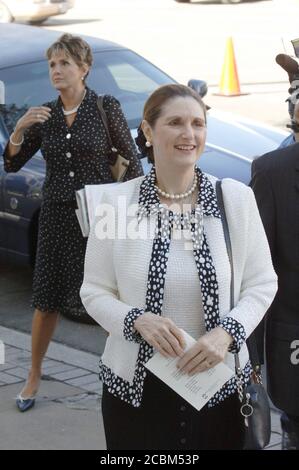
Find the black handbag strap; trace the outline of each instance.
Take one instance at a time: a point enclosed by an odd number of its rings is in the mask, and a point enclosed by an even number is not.
[[[218,208],[220,212],[222,225],[223,229],[227,252],[230,264],[231,270],[231,276],[230,297],[230,309],[232,310],[234,307],[234,268],[232,252],[232,248],[229,230],[228,223],[225,210],[222,188],[221,184],[221,180],[217,180],[216,185],[216,193],[218,205]]]
[[[112,141],[109,129],[108,120],[106,112],[105,112],[103,104],[105,95],[99,95],[97,101],[97,105],[101,119],[103,123],[108,141],[110,147],[112,152],[117,152],[117,150],[114,146]]]
[[[220,211],[222,225],[223,229],[227,252],[231,268],[231,275],[230,298],[230,309],[232,310],[234,307],[234,268],[231,242],[228,223],[224,204],[222,187],[221,180],[217,180],[216,185],[216,193],[219,211]],[[257,344],[254,331],[246,342],[249,352],[250,360],[255,371],[259,371],[260,367],[260,363],[258,353]],[[236,368],[239,368],[239,359],[237,354],[235,354]]]

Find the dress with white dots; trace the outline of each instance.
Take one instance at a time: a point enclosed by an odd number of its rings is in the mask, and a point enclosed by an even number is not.
[[[89,184],[112,183],[113,179],[109,164],[111,151],[97,105],[97,94],[86,87],[86,95],[78,110],[73,123],[69,128],[62,111],[61,98],[43,105],[51,108],[51,118],[43,124],[35,124],[25,132],[24,141],[18,154],[11,158],[4,151],[4,167],[7,172],[17,172],[40,149],[46,163],[46,173],[43,189],[43,200],[39,217],[38,245],[33,286],[33,306],[43,311],[52,312],[67,310],[68,312],[83,309],[79,292],[83,281],[84,261],[87,240],[82,236],[75,212],[75,191]],[[124,157],[131,161],[125,180],[141,176],[143,173],[134,142],[118,100],[109,95],[105,95],[103,105],[108,118],[110,134],[114,145]]]

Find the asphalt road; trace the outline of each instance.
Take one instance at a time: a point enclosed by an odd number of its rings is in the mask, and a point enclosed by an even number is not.
[[[180,82],[185,83],[191,78],[205,79],[210,87],[210,92],[206,99],[209,105],[225,110],[233,111],[270,124],[284,128],[288,117],[287,108],[284,102],[287,96],[288,83],[286,74],[275,62],[275,56],[282,52],[293,52],[289,40],[299,36],[298,18],[299,14],[299,0],[281,0],[249,1],[235,5],[223,5],[215,1],[204,2],[178,3],[172,0],[76,0],[76,7],[66,15],[50,19],[45,23],[45,27],[70,32],[74,34],[86,34],[108,39],[130,47],[160,67]],[[212,95],[218,89],[225,52],[226,39],[232,35],[241,87],[241,91],[250,93],[248,95],[235,98],[225,98]]]
[[[223,5],[218,2],[205,2],[193,1],[189,4],[179,3],[172,0],[76,0],[76,7],[63,16],[53,17],[44,24],[48,27],[65,30],[73,33],[94,35],[124,44],[142,54],[167,71],[178,80],[185,81],[193,75],[200,76],[211,84],[218,84],[224,53],[225,40],[229,36],[233,36],[238,65],[241,79],[243,83],[269,82],[285,80],[285,75],[273,62],[274,55],[284,50],[282,39],[299,36],[298,18],[299,8],[299,0],[273,0],[245,2],[237,5]]]
[[[29,333],[31,328],[33,310],[30,305],[31,301],[32,272],[30,268],[13,264],[0,259],[0,325],[18,331]],[[100,355],[103,351],[106,335],[99,326],[83,324],[69,320],[61,315],[59,324],[54,336],[54,340],[76,349],[81,350]]]

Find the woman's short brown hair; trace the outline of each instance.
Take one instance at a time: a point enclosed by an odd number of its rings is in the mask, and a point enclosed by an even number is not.
[[[206,121],[206,106],[198,93],[191,88],[180,84],[168,84],[160,87],[151,94],[144,105],[143,116],[143,120],[146,120],[152,128],[153,128],[157,120],[161,115],[164,105],[170,100],[179,97],[190,97],[196,100],[200,105],[204,113],[205,123]],[[149,163],[154,163],[153,147],[145,147],[146,139],[140,125],[138,129],[138,136],[135,140],[139,149],[142,154],[147,155]]]
[[[73,59],[80,68],[84,64],[91,67],[93,62],[93,57],[91,49],[88,43],[80,37],[76,36],[66,33],[60,37],[50,46],[46,52],[46,56],[49,61],[53,54],[63,51],[65,54]],[[88,74],[84,77],[86,78]]]

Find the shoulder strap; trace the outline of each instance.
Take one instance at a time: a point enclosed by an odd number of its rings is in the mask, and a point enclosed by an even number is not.
[[[230,299],[230,305],[231,311],[234,307],[234,269],[232,252],[232,248],[229,230],[224,204],[222,188],[221,184],[221,180],[217,180],[216,185],[216,193],[219,211],[220,211],[221,219],[224,235],[226,246],[228,256],[231,268],[231,278]]]
[[[234,270],[231,241],[229,232],[229,228],[224,204],[221,180],[217,180],[216,185],[216,193],[218,205],[219,210],[221,215],[221,219],[228,256],[230,262],[231,270],[231,278],[230,299],[230,303],[231,311],[234,307]],[[258,368],[259,370],[260,363],[255,335],[254,331],[246,341],[249,352],[250,359],[254,369]]]
[[[107,115],[104,109],[103,102],[104,104],[104,96],[106,95],[99,95],[97,101],[97,105],[101,119],[103,123],[106,133],[107,138],[111,149],[113,151],[115,151],[114,148],[110,134],[109,128]]]

